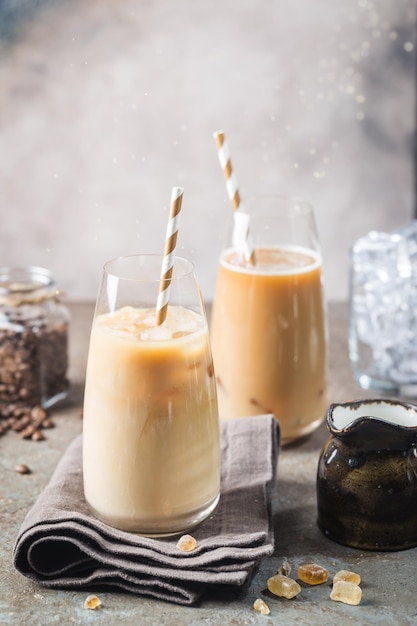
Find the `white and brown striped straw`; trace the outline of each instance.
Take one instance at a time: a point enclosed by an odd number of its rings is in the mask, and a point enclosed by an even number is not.
[[[179,221],[179,216],[181,209],[184,188],[177,187],[172,188],[170,212],[166,231],[165,248],[161,270],[159,291],[156,308],[156,322],[158,326],[164,323],[167,316],[169,297],[169,293],[173,270]]]
[[[240,206],[241,201],[236,178],[233,169],[229,150],[224,131],[220,130],[215,132],[214,135],[215,140],[218,151],[218,155],[221,167],[225,176],[227,192],[233,208],[233,210],[238,210]]]
[[[237,212],[241,206],[241,200],[236,177],[232,165],[230,153],[223,129],[213,133],[217,148],[219,161],[225,177],[227,193],[232,205],[233,210]],[[245,254],[247,262],[251,265],[255,265],[255,254],[250,243],[250,235],[248,230],[246,233],[246,239]],[[238,221],[235,215],[235,228],[238,228]]]

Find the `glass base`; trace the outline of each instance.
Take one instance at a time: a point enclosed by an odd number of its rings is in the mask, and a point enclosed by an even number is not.
[[[169,519],[160,520],[153,523],[142,520],[127,519],[123,519],[119,517],[111,517],[100,513],[87,502],[90,509],[96,518],[114,528],[147,537],[156,538],[162,538],[182,534],[189,531],[197,526],[207,518],[215,509],[218,504],[220,497],[220,493],[210,502],[197,510],[177,518],[175,520]]]
[[[295,445],[299,443],[304,439],[311,435],[323,422],[325,418],[325,413],[320,418],[310,423],[298,431],[296,433],[286,437],[282,436],[281,443],[282,447],[288,446]]]
[[[409,397],[417,397],[417,382],[412,382],[405,384],[401,384],[394,381],[383,379],[379,379],[364,373],[356,373],[355,377],[357,381],[363,389],[372,389],[377,391],[382,394]]]

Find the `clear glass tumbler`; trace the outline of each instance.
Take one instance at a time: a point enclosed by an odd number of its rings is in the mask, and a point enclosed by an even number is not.
[[[349,313],[349,353],[354,376],[362,387],[375,389],[386,393],[415,396],[417,392],[417,332],[415,306],[415,286],[408,242],[401,234],[372,231],[356,241],[351,250]]]
[[[246,261],[244,246],[239,250],[239,237],[233,220],[226,245],[221,255],[211,321],[211,338],[215,370],[217,379],[220,417],[226,419],[272,412],[280,423],[283,443],[288,443],[312,432],[324,420],[326,407],[326,317],[322,279],[322,260],[313,210],[310,204],[300,198],[279,196],[261,196],[245,201],[245,211],[249,216],[249,236],[254,254],[254,264]]]
[[[168,313],[164,323],[157,327],[155,307],[158,295],[162,257],[157,255],[138,255],[114,259],[105,265],[92,326],[86,376],[83,434],[83,462],[85,495],[87,503],[98,518],[114,527],[147,535],[166,535],[184,531],[198,524],[214,510],[219,499],[220,479],[220,460],[217,394],[205,311],[193,265],[185,259],[176,257],[170,291]]]

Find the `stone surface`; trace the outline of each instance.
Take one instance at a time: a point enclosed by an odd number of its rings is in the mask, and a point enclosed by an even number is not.
[[[182,607],[121,593],[95,590],[103,605],[97,612],[84,609],[84,602],[91,591],[68,592],[39,588],[14,570],[11,560],[11,552],[21,521],[37,495],[46,484],[58,460],[73,437],[81,431],[82,423],[80,416],[90,326],[93,313],[93,304],[73,304],[70,351],[72,392],[67,402],[53,412],[56,428],[47,432],[47,439],[40,443],[23,441],[12,432],[0,439],[0,456],[1,478],[0,497],[1,517],[0,568],[2,572],[2,584],[0,588],[0,623],[15,626],[30,623],[34,625],[73,624],[138,625],[173,626],[184,625],[231,626],[259,624],[259,620],[266,624],[286,622],[313,626],[325,624],[379,624],[385,626],[407,626],[416,623],[416,605],[414,584],[417,549],[391,553],[368,553],[338,545],[326,539],[316,527],[315,474],[321,448],[328,436],[324,424],[308,439],[280,451],[277,486],[273,499],[273,521],[276,534],[276,548],[273,556],[263,560],[250,585],[237,595],[222,593],[208,597],[197,607]],[[331,578],[338,570],[347,569],[360,573],[362,580],[363,597],[360,606],[353,607],[330,601],[330,583],[311,588],[303,586],[300,596],[291,601],[271,597],[266,590],[266,580],[276,573],[285,558],[289,561],[295,576],[299,565],[307,561],[314,561],[329,569]],[[347,355],[347,330],[346,309],[343,304],[331,304],[330,309],[329,400],[335,402],[370,396],[353,382]],[[261,616],[253,608],[253,603],[258,596],[266,601],[271,611],[270,616]],[[26,463],[33,472],[28,475],[17,474],[14,468],[17,463]]]

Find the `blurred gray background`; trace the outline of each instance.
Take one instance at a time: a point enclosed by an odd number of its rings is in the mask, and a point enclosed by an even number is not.
[[[0,265],[40,265],[50,267],[70,300],[94,300],[103,263],[114,256],[144,252],[162,252],[172,186],[185,187],[178,250],[195,262],[205,299],[213,297],[217,262],[231,210],[211,133],[224,128],[242,195],[268,191],[303,195],[314,203],[324,257],[327,298],[334,300],[346,298],[348,286],[348,250],[355,239],[372,229],[391,230],[406,225],[414,215],[413,155],[415,136],[416,1],[407,0],[222,0],[0,0]]]

